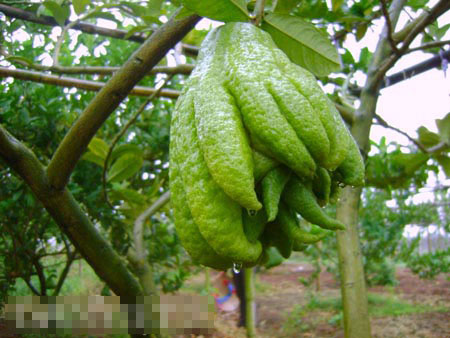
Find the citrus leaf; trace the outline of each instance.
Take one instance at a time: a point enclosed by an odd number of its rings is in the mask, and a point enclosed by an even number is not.
[[[150,0],[148,3],[148,14],[152,16],[158,17],[160,14],[162,5],[164,1],[162,0]]]
[[[106,142],[99,138],[95,137],[91,140],[91,141],[88,146],[88,149],[103,160],[105,160],[109,149],[109,147]]]
[[[104,159],[103,159],[97,155],[90,151],[88,151],[83,155],[81,159],[84,160],[94,163],[101,167],[105,166],[104,165]]]
[[[91,3],[91,0],[72,0],[72,4],[74,8],[75,13],[78,15],[82,14],[85,10],[87,6]]]
[[[183,5],[188,9],[198,14],[198,15],[206,17],[210,19],[215,20],[227,22],[246,22],[249,18],[245,0],[205,0],[201,1],[195,0],[182,0]]]
[[[44,1],[43,5],[51,12],[54,18],[60,26],[64,26],[66,21],[70,15],[70,8],[67,6],[62,6],[57,3],[58,2],[52,1]]]
[[[445,155],[438,155],[440,156],[436,156],[436,158],[438,162],[442,167],[447,178],[450,178],[450,157],[449,157]]]
[[[289,14],[293,8],[294,9],[301,1],[302,0],[283,0],[281,1],[277,1],[276,7],[274,12],[276,13],[285,14]]]
[[[117,146],[112,152],[110,158],[111,163],[112,162],[116,159],[126,154],[132,154],[139,157],[143,157],[143,151],[138,145],[134,144],[124,144]]]
[[[425,146],[427,148],[433,147],[441,142],[441,137],[437,134],[428,130],[427,128],[422,126],[417,131],[417,132],[419,136],[419,142]]]
[[[281,14],[272,13],[266,16],[261,27],[270,34],[277,46],[287,54],[291,61],[309,70],[317,76],[325,76],[334,71],[336,71],[340,69],[338,54],[335,48],[331,43],[326,35],[318,29],[312,24],[297,17]]]
[[[129,178],[138,172],[141,168],[143,163],[143,159],[141,156],[137,156],[133,154],[125,154],[117,159],[111,167],[108,174],[108,182],[116,182],[124,180]]]
[[[449,145],[450,145],[450,113],[449,113],[442,119],[438,119],[437,118],[436,123],[439,133],[439,135],[443,141]]]
[[[129,203],[133,203],[135,204],[142,205],[146,204],[146,198],[141,194],[135,190],[126,188],[117,189],[113,188],[113,189],[110,196],[114,199],[119,200],[123,200]]]

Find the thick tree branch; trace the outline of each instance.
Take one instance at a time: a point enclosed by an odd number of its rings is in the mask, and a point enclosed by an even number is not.
[[[434,68],[439,67],[442,63],[443,59],[450,61],[450,49],[438,55],[433,56],[429,59],[407,68],[392,75],[384,77],[383,81],[380,86],[380,89],[386,88],[393,85],[413,77]],[[359,96],[361,95],[361,88],[352,86],[348,89],[352,95]]]
[[[170,193],[171,192],[167,191],[159,197],[157,201],[156,201],[148,208],[141,214],[139,216],[136,220],[134,224],[134,232],[133,230],[135,248],[138,259],[145,259],[146,257],[143,242],[143,234],[144,236],[143,226],[146,219],[156,213],[160,209],[167,203],[169,202],[170,198]]]
[[[135,220],[133,232],[134,244],[134,249],[130,249],[127,255],[129,261],[133,267],[137,276],[146,295],[153,295],[157,293],[153,280],[153,268],[147,259],[147,254],[144,245],[144,224],[146,219],[157,212],[160,209],[169,201],[171,192],[167,191],[158,198],[158,199]]]
[[[26,147],[0,126],[0,156],[29,186],[38,200],[39,199],[61,229],[69,238],[74,245],[86,260],[93,268],[100,278],[104,280],[115,293],[133,302],[133,297],[141,294],[140,286],[129,271],[123,261],[99,233],[67,189],[57,190],[53,189],[48,180],[45,169],[31,150]]]
[[[0,77],[11,77],[18,79],[54,85],[72,88],[76,88],[91,91],[99,91],[107,84],[101,82],[86,80],[81,80],[76,78],[66,77],[61,77],[53,75],[48,75],[43,73],[24,70],[11,69],[4,67],[0,67]],[[143,96],[147,97],[157,91],[153,88],[139,86],[135,86],[129,93],[129,95],[138,96]],[[177,98],[180,94],[180,92],[172,89],[164,89],[159,92],[160,96],[171,98]]]
[[[47,170],[50,182],[57,189],[64,189],[76,164],[94,135],[108,117],[126,97],[132,89],[166,54],[179,40],[193,28],[200,18],[196,14],[180,20],[175,20],[178,10],[168,22],[159,28],[129,59],[120,70],[115,73],[90,103],[63,139],[50,162]]]
[[[371,335],[363,264],[359,240],[358,219],[358,212],[362,188],[345,187],[342,192],[341,197],[337,205],[336,212],[336,218],[348,226],[346,230],[337,232],[337,242],[343,306],[345,336],[351,338],[369,338]],[[372,57],[367,79],[360,96],[360,106],[355,113],[355,120],[351,127],[352,134],[361,149],[365,152],[368,146],[371,123],[376,109],[376,105],[379,94],[380,81],[376,81],[375,75],[379,66],[392,52],[387,37],[387,27],[385,27]],[[390,7],[389,13],[392,29],[396,24],[401,11],[405,4],[406,0],[393,0]]]
[[[399,49],[399,52],[393,54],[383,62],[377,70],[375,76],[374,86],[379,86],[387,71],[397,62],[399,58],[407,52],[410,45],[415,38],[424,30],[426,26],[433,22],[441,15],[447,11],[450,7],[450,1],[446,0],[440,0],[432,9],[428,11],[426,15],[421,16],[421,20],[416,23],[402,41],[402,45]]]

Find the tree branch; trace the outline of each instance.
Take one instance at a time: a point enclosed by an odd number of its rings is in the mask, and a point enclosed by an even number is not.
[[[383,15],[386,21],[387,33],[387,37],[392,49],[394,53],[398,54],[399,52],[396,43],[393,38],[393,28],[390,17],[387,7],[386,2],[386,0],[381,0],[381,7]]]
[[[81,80],[76,78],[66,77],[61,77],[53,75],[48,75],[43,73],[24,70],[11,69],[4,67],[0,67],[0,77],[11,77],[18,79],[54,85],[72,88],[76,88],[91,91],[99,91],[106,86],[106,83],[87,80]],[[153,88],[139,86],[135,86],[129,93],[129,95],[138,96],[143,96],[147,97],[157,91]],[[177,98],[180,94],[180,92],[172,89],[164,89],[159,92],[160,96],[171,98]]]
[[[399,129],[388,124],[382,117],[377,114],[374,115],[374,116],[380,126],[382,126],[385,128],[391,129],[404,136],[414,144],[421,150],[426,153],[428,152],[426,148],[417,140],[410,136],[405,132]]]
[[[143,43],[147,39],[146,35],[137,33],[127,36],[128,32],[125,30],[105,28],[84,22],[78,22],[70,28],[81,31],[88,34],[99,35],[118,39],[122,39],[139,43]],[[60,27],[60,26],[53,17],[42,15],[38,17],[35,13],[10,6],[2,4],[0,4],[0,12],[3,12],[6,16],[47,26]],[[198,47],[182,43],[182,50],[187,54],[195,56],[198,54]],[[66,19],[65,26],[72,22]]]
[[[432,9],[428,11],[425,15],[421,16],[421,20],[417,22],[415,26],[413,26],[409,32],[403,40],[401,48],[399,48],[399,52],[390,56],[376,71],[374,85],[378,86],[388,70],[397,62],[400,57],[406,53],[412,41],[416,38],[418,34],[424,30],[426,26],[433,22],[441,15],[447,11],[450,7],[450,2],[447,0],[440,0]]]
[[[450,40],[445,40],[443,41],[435,41],[423,44],[417,47],[413,48],[407,50],[406,53],[410,53],[412,52],[419,51],[432,48],[441,47],[445,46],[450,44]]]
[[[74,66],[70,67],[58,66],[46,66],[35,63],[30,63],[17,58],[14,56],[7,54],[8,53],[0,48],[0,55],[4,56],[6,60],[16,65],[19,65],[31,69],[39,71],[49,71],[53,73],[60,74],[83,75],[81,74],[102,75],[110,75],[119,70],[121,67],[101,66]],[[192,71],[195,65],[191,64],[181,64],[175,67],[163,66],[154,66],[147,75],[153,75],[161,73],[172,75],[182,74],[183,75],[189,75]]]
[[[104,280],[115,293],[132,301],[134,297],[141,294],[140,286],[129,271],[123,261],[99,233],[67,189],[57,190],[53,189],[48,180],[45,169],[31,150],[26,147],[0,126],[0,156],[30,187],[37,199],[41,201],[44,206],[63,232],[67,235],[73,244],[92,267],[99,277]]]
[[[56,189],[64,189],[76,164],[94,135],[108,117],[126,97],[132,89],[166,54],[183,36],[193,28],[200,18],[196,14],[180,20],[176,20],[177,10],[170,20],[157,30],[129,59],[120,70],[115,73],[90,103],[63,139],[50,162],[47,171],[49,180]]]
[[[169,202],[170,198],[170,193],[171,192],[167,191],[159,197],[157,201],[156,201],[137,218],[134,224],[134,232],[133,230],[135,248],[138,259],[145,259],[145,252],[143,242],[143,226],[146,219],[156,213],[160,209],[167,203]]]

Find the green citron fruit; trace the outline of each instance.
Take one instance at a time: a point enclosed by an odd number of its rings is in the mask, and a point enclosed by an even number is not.
[[[296,211],[306,220],[323,228],[335,230],[346,228],[343,224],[327,215],[321,207],[336,199],[340,184],[362,185],[364,177],[364,166],[356,144],[333,104],[321,89],[313,75],[306,70],[294,64],[275,44],[268,33],[251,24],[239,22],[226,24],[209,32],[202,44],[197,63],[178,100],[172,116],[170,150],[170,185],[173,211],[176,228],[182,243],[195,262],[218,269],[226,269],[235,263],[247,267],[262,264],[270,258],[268,248],[275,247],[284,258],[289,257],[293,249],[303,249],[305,243],[313,243],[325,237],[325,232],[305,231],[298,223]]]

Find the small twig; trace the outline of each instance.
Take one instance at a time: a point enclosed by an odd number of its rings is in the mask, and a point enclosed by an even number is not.
[[[414,144],[423,152],[427,154],[438,153],[443,150],[449,147],[449,145],[445,142],[441,142],[434,146],[429,148],[427,148],[421,143],[416,139],[410,136],[405,132],[399,129],[388,124],[383,118],[376,114],[375,113],[375,118],[380,126],[382,126],[386,128],[391,129],[399,133],[407,138]]]
[[[134,244],[137,256],[139,260],[145,259],[145,254],[143,242],[143,226],[146,219],[154,214],[167,203],[170,199],[170,193],[171,192],[167,191],[161,195],[153,204],[137,217],[134,224],[134,229],[133,233],[134,237]]]
[[[443,41],[435,41],[423,44],[420,46],[408,49],[404,54],[409,53],[417,51],[433,48],[446,46],[444,45],[450,45],[450,40],[445,40]]]
[[[377,120],[378,124],[386,128],[391,129],[399,133],[404,136],[413,143],[421,150],[426,153],[428,152],[426,148],[417,140],[410,136],[405,132],[399,129],[388,124],[382,117],[375,113],[374,118]]]
[[[395,42],[393,38],[393,29],[392,24],[386,3],[386,0],[381,0],[381,7],[384,18],[385,17],[387,29],[387,37],[392,49],[395,54],[399,54],[399,51]]]
[[[261,22],[263,18],[264,14],[265,2],[265,0],[256,0],[256,2],[254,10],[252,14],[252,20],[251,20],[254,25],[258,26]]]
[[[20,65],[27,68],[39,71],[49,71],[53,73],[61,74],[82,75],[86,74],[93,75],[110,75],[119,70],[121,67],[105,66],[74,66],[70,67],[58,66],[45,66],[40,64],[27,62],[20,59],[16,59],[13,55],[9,55],[4,48],[0,48],[0,55],[4,56],[6,60],[16,65]],[[155,66],[147,75],[153,75],[161,73],[177,75],[175,74],[189,75],[192,71],[195,65],[191,64],[180,64],[175,67],[163,66]]]
[[[0,67],[0,77],[11,77],[18,79],[35,82],[65,87],[81,89],[91,91],[99,91],[107,85],[107,83],[87,80],[83,80],[75,78],[44,74],[39,72],[24,70],[12,69],[4,67]],[[143,96],[147,97],[157,91],[153,88],[139,86],[135,86],[129,93],[129,95],[138,96]],[[159,92],[159,95],[170,98],[176,98],[180,95],[179,91],[171,89],[164,89]]]
[[[106,173],[108,169],[109,165],[109,160],[111,156],[113,150],[115,146],[119,140],[125,133],[131,125],[135,123],[137,119],[140,115],[145,109],[148,104],[156,97],[173,76],[174,75],[169,75],[150,97],[144,101],[135,114],[114,138],[108,150],[104,163],[102,175],[102,180],[103,194],[106,202],[113,210],[114,207],[109,200],[106,187]]]

